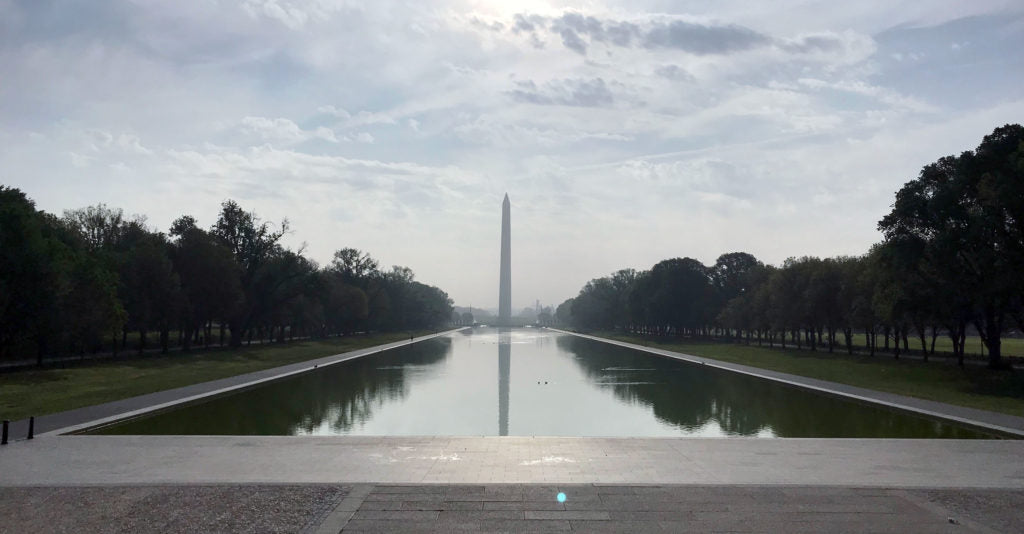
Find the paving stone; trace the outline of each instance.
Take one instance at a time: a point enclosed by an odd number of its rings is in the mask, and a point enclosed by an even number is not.
[[[342,532],[374,532],[387,533],[398,532],[419,534],[420,533],[428,533],[439,532],[438,527],[432,523],[426,523],[415,521],[400,521],[378,520],[352,519],[345,526]]]
[[[601,502],[567,502],[563,505],[565,510],[573,510],[577,511],[588,510],[608,510],[613,508],[605,503]]]
[[[694,512],[690,511],[629,511],[614,510],[607,512],[610,518],[617,521],[623,520],[628,521],[686,521],[694,519]]]
[[[365,501],[391,501],[400,502],[423,501],[436,501],[443,498],[443,494],[437,493],[381,493],[373,492],[366,497]]]
[[[503,501],[510,502],[521,501],[523,496],[508,494],[490,494],[482,492],[478,493],[445,494],[446,500],[455,500],[467,502],[471,501],[482,502]]]
[[[874,522],[838,524],[827,522],[787,522],[766,518],[760,521],[734,521],[730,520],[712,521],[667,521],[659,522],[664,530],[681,534],[698,533],[754,533],[775,534],[779,533],[796,534],[827,533],[832,534],[948,534],[973,532],[960,525],[933,523],[925,524],[896,521],[885,523]]]
[[[442,510],[443,502],[445,501],[437,500],[433,500],[429,501],[404,501],[400,502],[399,510],[416,511],[438,511]],[[394,502],[392,501],[373,501],[376,502]]]
[[[444,493],[451,494],[478,494],[486,492],[486,487],[482,485],[453,485],[449,486],[442,486]]]
[[[515,502],[501,501],[482,502],[484,510],[567,510],[565,505],[556,501],[517,501]]]
[[[866,512],[843,512],[829,513],[807,512],[715,512],[693,511],[693,519],[700,521],[721,521],[725,520],[745,522],[754,522],[761,521],[766,517],[770,517],[778,521],[791,523],[798,522],[827,522],[833,524],[879,521],[891,521],[897,518],[907,522],[912,522],[917,518],[928,518],[924,513],[920,513],[915,516],[904,514],[881,514]]]
[[[575,520],[570,521],[573,531],[588,532],[610,532],[636,534],[660,533],[667,531],[659,522],[653,521],[605,521],[601,520],[597,521]]]
[[[532,511],[528,510],[525,514],[526,519],[553,520],[605,520],[610,519],[608,511],[558,511],[536,510]]]
[[[361,509],[354,514],[352,519],[391,520],[418,521],[426,521],[438,519],[439,511],[409,511],[401,510],[397,511],[385,510],[363,510]]]
[[[438,521],[452,522],[467,521],[490,520],[505,520],[524,519],[524,511],[508,510],[451,510],[449,511],[442,511],[438,517]]]
[[[405,503],[401,501],[364,501],[360,506],[359,510],[402,510]]]
[[[393,485],[391,486],[385,485],[383,486],[375,486],[372,493],[381,494],[387,494],[391,493],[400,494],[406,494],[410,493],[417,494],[442,494],[448,492],[450,487],[442,486],[420,485]]]
[[[440,510],[480,510],[484,509],[485,502],[479,501],[442,501]]]

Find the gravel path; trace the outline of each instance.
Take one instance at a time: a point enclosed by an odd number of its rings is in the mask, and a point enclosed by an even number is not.
[[[969,491],[947,490],[929,490],[927,491],[908,491],[911,495],[919,496],[947,511],[954,516],[978,523],[998,532],[1024,532],[1024,490],[973,490]]]
[[[0,533],[121,533],[156,532],[169,534],[190,533],[294,533],[313,530],[345,496],[349,487],[333,485],[220,485],[213,486],[46,487],[16,488],[0,488]]]

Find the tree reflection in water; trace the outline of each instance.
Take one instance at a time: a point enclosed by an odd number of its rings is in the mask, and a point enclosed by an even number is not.
[[[571,355],[573,360],[598,387],[607,388],[621,401],[649,406],[659,420],[680,428],[682,434],[693,434],[713,422],[727,435],[751,436],[767,434],[780,437],[943,438],[968,438],[989,437],[978,432],[874,405],[855,402],[741,374],[658,357],[628,349],[573,336],[559,336],[556,341],[564,354]]]
[[[352,428],[368,421],[373,416],[373,410],[387,403],[405,398],[413,381],[429,378],[452,351],[452,338],[439,337],[430,340],[341,363],[296,376],[151,416],[139,418],[95,432],[99,434],[274,435],[346,434]]]

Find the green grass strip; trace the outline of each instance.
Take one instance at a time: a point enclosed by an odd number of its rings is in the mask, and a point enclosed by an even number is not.
[[[39,416],[132,397],[314,359],[409,338],[408,331],[364,336],[354,336],[312,341],[296,341],[283,344],[255,345],[242,348],[185,353],[177,352],[166,355],[134,357],[126,360],[105,361],[61,369],[29,370],[0,374],[0,419],[18,420],[30,416]],[[433,332],[422,331],[412,333],[418,336]]]

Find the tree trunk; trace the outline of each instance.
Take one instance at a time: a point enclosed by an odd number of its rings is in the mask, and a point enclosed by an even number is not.
[[[988,365],[989,369],[1004,369],[1008,366],[1003,362],[1001,355],[1001,338],[1003,317],[998,317],[993,307],[987,307],[985,315],[985,330],[984,343],[989,352]]]
[[[161,352],[163,354],[167,354],[169,349],[169,328],[165,326],[161,328],[160,334]]]
[[[230,337],[229,346],[233,348],[237,348],[242,345],[242,341],[243,333],[241,329],[241,325],[237,321],[232,321],[229,325],[230,333]]]
[[[900,335],[900,331],[899,327],[895,327],[892,332],[894,341],[893,348],[894,358],[898,360],[900,356],[901,351],[899,333]]]
[[[926,340],[926,334],[923,328],[918,331],[919,337],[921,342],[922,348],[923,361],[927,362],[929,357],[927,349]]]
[[[42,334],[37,337],[37,351],[36,362],[37,366],[41,367],[43,365],[44,357],[47,349],[46,340]]]

